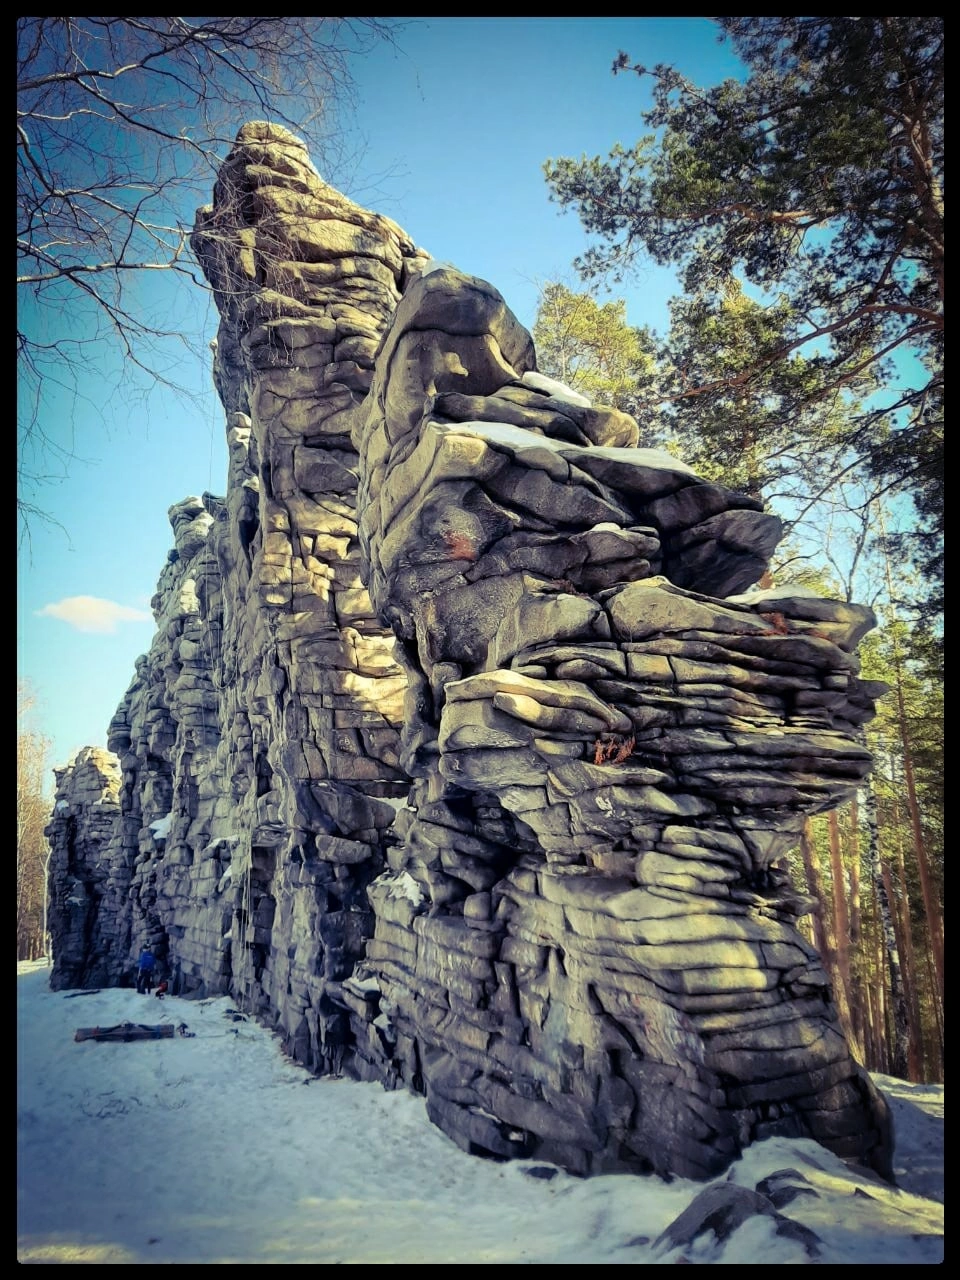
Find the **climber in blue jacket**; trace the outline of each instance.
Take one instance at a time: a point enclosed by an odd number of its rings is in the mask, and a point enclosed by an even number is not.
[[[153,986],[156,966],[156,959],[149,947],[144,947],[139,956],[136,987],[139,994],[149,994]]]

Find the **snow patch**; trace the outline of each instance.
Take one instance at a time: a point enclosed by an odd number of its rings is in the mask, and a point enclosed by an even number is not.
[[[527,371],[522,376],[521,380],[522,384],[536,390],[541,391],[557,399],[573,405],[587,408],[592,407],[592,402],[586,397],[559,381],[537,372]]]
[[[343,987],[357,994],[362,996],[367,994],[381,991],[380,983],[378,978],[374,976],[361,979],[351,974],[343,983]]]
[[[787,585],[781,588],[759,589],[737,595],[733,595],[725,598],[728,602],[739,604],[750,605],[775,600],[787,600],[792,598],[803,599],[824,599],[821,593],[808,587]]]
[[[152,833],[155,840],[165,840],[169,835],[172,824],[172,813],[169,813],[163,817],[149,824],[149,829]]]
[[[235,837],[218,837],[208,843],[201,851],[201,857],[207,858],[216,854],[221,857],[230,857],[233,849],[238,844],[239,838]]]
[[[388,896],[395,899],[400,898],[405,898],[415,905],[419,905],[426,900],[423,891],[415,879],[408,872],[404,871],[392,878],[383,877],[382,882],[385,886]]]
[[[406,798],[377,797],[381,802],[390,806],[397,812],[410,807]]]
[[[647,469],[663,470],[700,479],[694,469],[665,450],[650,448],[630,448],[574,444],[560,439],[540,435],[526,428],[510,424],[476,420],[468,420],[457,423],[431,423],[432,430],[473,435],[509,449],[523,462],[535,466],[543,466],[535,454],[553,453],[588,470],[590,465],[581,464],[580,459],[608,459],[621,465]]]
[[[431,260],[419,273],[422,278],[434,272],[448,270],[457,271],[458,269],[448,262]]]

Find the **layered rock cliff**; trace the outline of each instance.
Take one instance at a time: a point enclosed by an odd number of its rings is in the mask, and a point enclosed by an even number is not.
[[[465,1149],[501,1157],[539,1156],[581,1173],[616,1170],[713,1177],[749,1142],[774,1134],[808,1136],[888,1174],[891,1136],[883,1102],[849,1055],[820,963],[794,923],[812,904],[794,893],[782,864],[808,814],[842,803],[870,769],[856,736],[881,689],[857,678],[856,644],[875,621],[869,610],[797,592],[753,591],[781,534],[779,522],[751,500],[704,481],[671,456],[639,447],[635,422],[539,375],[532,340],[492,285],[434,265],[395,224],[354,205],[319,179],[298,139],[271,125],[242,128],[192,240],[222,315],[212,363],[231,444],[226,498],[190,498],[171,509],[174,543],[153,601],[158,631],[109,729],[110,754],[87,749],[61,777],[52,821],[56,987],[126,982],[140,945],[152,942],[177,993],[227,993],[278,1031],[288,1052],[310,1068],[423,1091],[431,1117]]]

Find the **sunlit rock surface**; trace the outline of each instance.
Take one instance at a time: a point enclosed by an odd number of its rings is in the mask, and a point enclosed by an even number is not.
[[[128,982],[140,944],[151,941],[178,992],[226,992],[277,1029],[288,1051],[310,1067],[423,1091],[431,1117],[466,1150],[498,1156],[536,1156],[581,1173],[619,1170],[713,1177],[749,1142],[775,1134],[809,1137],[888,1173],[891,1137],[883,1103],[845,1045],[823,968],[794,923],[812,904],[794,891],[783,865],[807,815],[842,804],[870,769],[856,735],[882,688],[859,680],[856,645],[875,620],[869,610],[790,590],[755,591],[782,529],[755,501],[703,481],[673,456],[639,447],[636,423],[539,375],[532,341],[491,284],[433,265],[394,223],[357,207],[320,180],[297,138],[271,125],[241,129],[192,242],[221,309],[213,366],[231,444],[227,496],[190,498],[170,509],[174,542],[153,603],[158,632],[110,726],[111,756],[88,749],[62,777],[52,821],[56,986]]]

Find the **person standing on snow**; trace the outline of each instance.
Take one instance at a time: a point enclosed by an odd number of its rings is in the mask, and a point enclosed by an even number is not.
[[[136,988],[139,994],[149,994],[153,986],[156,966],[156,959],[149,947],[145,946],[139,955]]]

